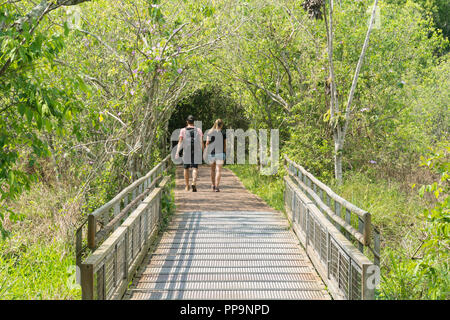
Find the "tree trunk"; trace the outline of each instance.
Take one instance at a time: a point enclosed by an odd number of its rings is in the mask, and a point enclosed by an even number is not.
[[[339,130],[335,129],[334,138],[335,143],[334,158],[335,174],[335,178],[339,184],[342,182],[342,152],[343,147],[342,140],[337,136],[339,136],[338,131]]]
[[[333,10],[333,0],[329,0],[329,27],[326,17],[326,8],[324,2],[324,11],[325,23],[327,34],[327,40],[329,64],[331,97],[330,102],[330,123],[333,127],[333,136],[335,145],[334,152],[335,178],[339,184],[342,182],[342,154],[344,146],[345,138],[348,127],[351,120],[351,107],[354,94],[356,89],[358,78],[368,45],[371,31],[372,30],[375,17],[378,0],[374,0],[370,21],[363,46],[356,68],[349,94],[345,112],[345,120],[343,124],[339,121],[336,122],[335,116],[339,113],[339,109],[334,72],[333,59],[333,22],[332,18]]]

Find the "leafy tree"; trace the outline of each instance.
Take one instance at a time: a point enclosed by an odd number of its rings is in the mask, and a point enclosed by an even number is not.
[[[51,12],[56,11],[55,15],[61,14],[61,7],[79,4],[87,0],[43,1],[35,5],[30,1],[5,1],[0,8],[0,112],[1,116],[0,131],[0,204],[9,199],[13,199],[36,178],[22,164],[29,167],[33,166],[37,158],[50,156],[50,151],[43,133],[56,131],[60,135],[64,134],[63,121],[70,120],[80,107],[80,102],[72,92],[84,87],[83,80],[73,74],[64,76],[58,72],[55,60],[64,48],[64,41],[69,32],[67,25],[61,28],[51,28],[47,18]],[[0,228],[2,231],[1,218],[7,210],[2,203],[0,207]],[[23,150],[29,150],[28,156]]]

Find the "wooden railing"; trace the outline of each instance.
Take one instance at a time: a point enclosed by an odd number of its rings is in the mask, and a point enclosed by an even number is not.
[[[305,248],[314,265],[325,282],[334,298],[339,299],[374,299],[373,277],[379,264],[380,254],[380,235],[377,229],[372,225],[370,213],[361,209],[350,203],[335,193],[302,167],[285,156],[284,160],[288,175],[284,177],[285,185],[285,207],[295,232]],[[365,253],[373,257],[373,262],[367,257]]]
[[[89,215],[86,223],[79,227],[76,234],[77,265],[80,269],[81,275],[82,299],[116,299],[122,296],[141,261],[147,252],[151,239],[157,231],[161,218],[161,202],[163,195],[166,191],[170,177],[164,175],[169,166],[170,156],[168,156],[143,177],[137,180],[122,191],[110,201]],[[87,235],[87,239],[83,241],[83,235]],[[83,255],[88,255],[83,262]]]

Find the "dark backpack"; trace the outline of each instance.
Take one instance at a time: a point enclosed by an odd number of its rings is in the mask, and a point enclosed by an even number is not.
[[[196,142],[197,144],[198,142],[198,132],[196,127],[188,127],[190,128],[186,128],[186,138],[188,143],[190,142],[191,147],[193,148]]]
[[[200,135],[199,135],[196,127],[188,127],[190,128],[186,128],[183,151],[183,159],[184,163],[201,163],[202,156],[201,155],[201,149],[198,151],[200,151],[200,155],[195,155],[196,146],[200,144],[199,143]]]

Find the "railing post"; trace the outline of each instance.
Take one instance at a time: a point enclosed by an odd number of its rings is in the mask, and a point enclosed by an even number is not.
[[[378,266],[380,265],[380,234],[378,230],[374,229],[374,253],[375,251],[374,258],[374,264]]]
[[[342,217],[341,214],[341,204],[339,202],[335,201],[335,214],[340,217]]]
[[[345,212],[345,220],[351,227],[351,211],[348,209],[346,209]],[[345,234],[346,234],[347,239],[351,239],[350,233],[346,232]]]
[[[374,288],[369,287],[369,277],[371,276],[368,271],[368,270],[371,265],[372,264],[364,264],[362,265],[361,284],[362,288],[361,289],[362,300],[374,300]]]
[[[327,197],[326,203],[329,208],[331,208],[331,198],[327,193],[326,195],[326,199]]]
[[[123,199],[124,203],[123,201],[124,205],[124,209],[128,204],[129,200],[129,193],[126,193]]]
[[[309,242],[309,222],[310,216],[308,207],[306,205],[305,215],[306,213],[306,218],[305,222],[306,226],[305,231],[305,249],[307,249]]]
[[[371,214],[368,212],[367,211],[363,218],[364,220],[364,228],[363,232],[364,244],[365,246],[369,246],[370,245],[371,235],[371,228],[372,230],[371,221]]]
[[[88,216],[88,247],[91,249],[95,249],[96,245],[96,238],[95,240],[96,234],[96,226],[97,220],[95,216],[91,214],[89,215]]]
[[[364,220],[360,217],[358,217],[358,230],[362,235],[364,232]],[[360,252],[363,252],[364,250],[364,245],[362,243],[358,242],[358,248]]]
[[[159,195],[158,206],[159,207],[158,212],[158,219],[157,224],[159,224],[160,225],[162,221],[162,203],[163,195],[165,191],[165,187],[160,191]]]
[[[330,234],[328,230],[327,231],[327,265],[327,279],[330,279],[330,275],[331,257],[331,243]]]
[[[125,246],[124,253],[124,268],[123,279],[128,279],[128,263],[130,252],[129,248],[130,242],[128,228],[125,234],[124,245]]]
[[[114,287],[116,287],[119,281],[119,273],[118,256],[118,250],[119,244],[116,244],[114,247],[113,260],[113,265],[114,271],[113,269],[114,275]]]
[[[120,212],[120,201],[116,203],[114,207],[114,216],[117,216]]]
[[[288,185],[286,181],[287,180],[284,180],[285,188],[284,187],[283,197],[285,208],[287,205],[287,200],[286,202],[287,196],[286,196],[287,194],[287,189]],[[285,160],[286,162],[286,159]]]
[[[80,268],[81,272],[81,278],[82,296],[82,300],[93,300],[94,298],[94,273],[93,266],[89,264],[82,264]]]
[[[75,247],[76,255],[76,266],[80,266],[82,261],[82,230],[83,226],[81,226],[76,232],[76,249]]]
[[[295,204],[296,204],[295,202],[295,198],[296,196],[293,190],[292,189],[291,204],[291,221],[294,222],[295,212],[296,207]]]

